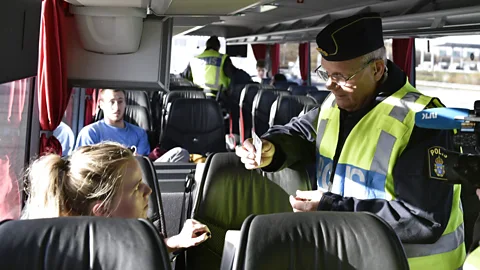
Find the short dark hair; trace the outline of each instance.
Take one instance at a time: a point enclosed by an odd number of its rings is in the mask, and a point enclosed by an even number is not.
[[[263,60],[258,60],[256,64],[256,67],[259,68],[265,68],[265,61]]]
[[[126,96],[126,94],[125,90],[112,89],[108,89],[109,88],[105,89],[100,89],[98,97],[99,97],[100,100],[102,97],[103,92],[106,91],[121,92],[125,95],[123,96]]]
[[[212,49],[218,51],[220,48],[220,42],[217,36],[212,36],[207,40],[206,45],[206,50]]]

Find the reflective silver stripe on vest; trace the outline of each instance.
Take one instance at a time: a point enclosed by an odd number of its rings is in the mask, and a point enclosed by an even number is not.
[[[317,128],[316,142],[316,146],[317,152],[319,148],[325,132],[326,126],[328,122],[326,119],[319,119],[320,121]]]
[[[327,119],[320,119],[320,113],[322,109],[332,108],[335,107],[336,102],[335,97],[331,92],[325,99],[319,109],[319,113],[317,121],[317,125],[316,144],[316,151],[319,151],[321,141],[322,141],[328,121]]]
[[[379,173],[383,175],[387,175],[388,171],[388,167],[390,159],[396,140],[394,136],[382,130],[378,141],[374,157],[372,161],[370,170]]]
[[[464,224],[462,223],[456,230],[448,234],[441,236],[439,240],[432,244],[404,244],[404,249],[408,258],[411,258],[446,253],[452,251],[459,247],[464,241]]]
[[[390,116],[400,121],[401,122],[403,122],[407,115],[409,111],[408,109],[413,107],[413,106],[420,96],[420,94],[418,93],[413,92],[409,92],[400,100],[400,104],[404,106],[398,106],[396,105],[392,110],[389,115]],[[421,109],[423,109],[423,104],[422,107]]]

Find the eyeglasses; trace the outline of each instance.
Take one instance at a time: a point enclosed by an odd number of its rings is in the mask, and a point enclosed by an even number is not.
[[[345,76],[341,74],[335,74],[329,75],[327,71],[320,65],[317,69],[315,69],[316,74],[323,80],[328,81],[329,77],[336,84],[340,86],[345,86],[349,80],[353,79],[355,76],[367,67],[376,60],[379,60],[377,59],[372,59],[366,63],[358,70],[352,75],[348,77]]]

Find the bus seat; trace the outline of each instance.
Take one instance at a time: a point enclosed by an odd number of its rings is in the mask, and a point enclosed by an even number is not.
[[[225,235],[228,230],[239,230],[245,218],[252,214],[261,214],[287,212],[292,211],[289,201],[289,195],[284,188],[275,183],[291,183],[287,188],[291,191],[299,189],[306,190],[309,186],[309,180],[305,178],[295,180],[295,174],[293,173],[283,175],[291,178],[281,180],[277,178],[272,181],[266,176],[259,170],[247,170],[235,153],[218,153],[208,158],[199,188],[193,211],[193,218],[207,225],[211,230],[212,238],[198,246],[187,250],[188,269],[220,269],[221,258],[223,250]],[[297,176],[305,175],[299,170]],[[292,170],[288,168],[282,171]]]
[[[144,156],[135,156],[138,162],[142,172],[142,181],[150,187],[152,191],[151,195],[149,197],[149,207],[147,213],[148,219],[152,222],[159,232],[161,232],[167,238],[165,218],[164,214],[163,207],[159,185],[157,178],[157,174],[155,169],[152,163],[148,157]]]
[[[370,213],[324,212],[311,212],[307,213],[286,213],[251,216],[246,219],[241,228],[240,237],[232,268],[225,268],[221,270],[232,269],[322,269],[363,269],[376,270],[385,269],[400,270],[409,269],[407,259],[400,240],[393,230],[385,221]]]
[[[212,99],[177,99],[172,103],[166,124],[160,140],[160,144],[163,149],[168,150],[177,147],[181,147],[187,150],[192,154],[200,154],[206,156],[207,153],[223,152],[226,151],[225,133],[224,122],[220,107],[217,101]]]
[[[2,269],[16,270],[25,269],[33,270],[54,269],[61,269],[78,270],[82,269],[99,270],[134,269],[154,270],[171,269],[169,257],[163,238],[148,220],[89,217],[64,217],[62,218],[23,220],[9,220],[0,224],[0,238],[3,242],[0,246],[0,256],[2,260]]]
[[[243,90],[241,91],[239,103],[239,131],[242,144],[244,140],[251,137],[252,122],[252,118],[251,114],[253,101],[258,91],[262,89],[262,85],[258,84],[247,84]]]
[[[186,180],[189,174],[197,170],[201,173],[199,169],[199,165],[192,163],[164,163],[154,162],[153,164],[156,172],[160,191],[166,227],[166,235],[170,237],[179,233],[180,227],[179,228],[182,212],[182,203],[184,195]],[[184,210],[188,209],[186,206]]]
[[[316,99],[318,104],[322,104],[323,102],[330,93],[330,91],[326,90],[319,90],[317,91],[313,91],[309,92],[307,96],[309,96],[315,99],[315,101]]]
[[[302,111],[306,105],[316,104],[316,100],[310,97],[304,96],[279,96],[276,101],[272,104],[271,108],[269,126],[278,125],[283,125],[288,123],[293,118],[298,116]]]
[[[164,97],[164,107],[172,102],[177,99],[183,98],[184,99],[205,99],[206,97],[205,93],[201,91],[183,90],[181,91],[175,91],[167,93]]]
[[[174,100],[183,98],[184,99],[205,99],[206,97],[205,93],[203,91],[189,90],[180,90],[176,91],[172,91],[167,93],[163,96],[162,107],[162,116],[160,126],[160,131],[163,132],[168,116],[168,114],[171,104]]]
[[[162,119],[163,111],[163,101],[165,93],[166,92],[160,91],[156,91],[152,93],[151,98],[151,113],[152,127],[155,132],[156,132],[158,138],[159,134],[160,135]]]
[[[146,108],[142,106],[128,105],[127,104],[124,116],[124,120],[127,122],[132,124],[138,126],[147,131],[151,131],[151,123],[149,114]]]
[[[230,85],[230,89],[228,93],[221,95],[221,100],[222,104],[227,111],[230,115],[230,120],[228,121],[232,121],[231,130],[233,134],[240,134],[238,122],[239,124],[240,117],[240,102],[242,90],[245,88],[245,84],[237,84],[235,85]]]
[[[129,105],[133,105],[142,106],[146,108],[148,112],[151,112],[151,106],[149,100],[148,94],[144,91],[127,90],[126,92],[125,90],[126,98],[126,104]]]
[[[310,92],[313,91],[318,91],[318,89],[314,86],[313,86],[293,85],[288,88],[289,93],[290,91],[292,95],[305,96]]]
[[[258,92],[253,101],[253,106],[251,114],[252,118],[253,128],[258,136],[263,135],[269,128],[270,113],[271,107],[274,101],[280,96],[286,95],[290,95],[290,92],[286,91],[278,90],[262,90]]]

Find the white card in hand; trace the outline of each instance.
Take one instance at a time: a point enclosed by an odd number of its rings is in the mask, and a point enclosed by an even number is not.
[[[256,150],[255,157],[255,161],[257,164],[257,166],[260,166],[262,153],[262,142],[261,140],[255,132],[252,132],[253,143]]]

